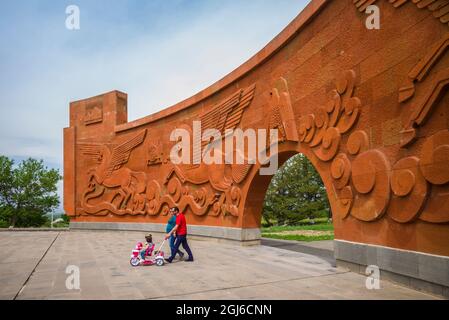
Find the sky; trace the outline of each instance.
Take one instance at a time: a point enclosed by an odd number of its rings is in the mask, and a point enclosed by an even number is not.
[[[0,16],[0,154],[14,158],[18,161],[30,157],[42,159],[48,167],[59,169],[62,175],[63,147],[63,128],[69,125],[69,102],[116,90],[128,93],[128,120],[132,121],[164,109],[191,96],[212,84],[239,66],[260,50],[296,17],[309,1],[305,0],[82,0],[27,0],[3,1]],[[66,28],[66,7],[76,5],[80,10],[80,30],[70,30]],[[58,189],[62,197],[62,181]]]

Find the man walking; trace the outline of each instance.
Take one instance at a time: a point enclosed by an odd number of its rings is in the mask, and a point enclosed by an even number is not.
[[[167,223],[166,230],[167,235],[169,233],[173,230],[176,225],[176,217],[174,213],[174,210],[170,210],[170,217]],[[172,233],[169,239],[170,248],[171,252],[171,255],[176,256],[175,252],[175,248],[176,232]],[[179,250],[179,248],[177,253],[180,257],[181,260],[185,254]]]
[[[184,214],[179,211],[179,208],[175,207],[170,209],[176,216],[176,224],[174,228],[167,234],[165,238],[166,240],[170,238],[172,234],[176,232],[177,236],[175,242],[175,246],[171,256],[165,261],[171,264],[178,251],[181,244],[186,251],[189,257],[185,262],[194,262],[193,255],[189,247],[187,240],[187,227],[186,220]]]

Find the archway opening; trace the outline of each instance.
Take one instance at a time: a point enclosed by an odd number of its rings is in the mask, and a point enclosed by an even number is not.
[[[287,141],[281,144],[276,156],[278,160],[278,168],[274,175],[270,176],[260,174],[260,169],[252,175],[246,194],[243,219],[244,228],[259,229],[262,235],[262,244],[267,244],[268,241],[296,240],[302,243],[319,244],[317,240],[327,241],[327,249],[326,256],[333,259],[334,222],[332,218],[331,197],[329,181],[324,180],[322,175],[325,170],[319,161],[315,161],[313,154],[309,154],[307,150],[301,150],[296,143]],[[309,173],[304,178],[304,169]],[[308,181],[309,185],[305,184],[304,180]],[[276,210],[280,207],[282,212]],[[276,202],[274,206],[271,202]]]
[[[310,241],[333,240],[334,234],[330,207],[325,186],[319,174],[312,163],[308,159],[305,155],[299,153],[293,155],[285,154],[283,163],[271,179],[266,190],[261,213],[261,231],[264,238],[280,239],[285,240]]]

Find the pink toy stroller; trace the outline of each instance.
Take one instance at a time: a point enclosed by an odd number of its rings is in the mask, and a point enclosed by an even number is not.
[[[144,255],[144,259],[141,258],[140,253],[143,247],[143,245],[140,241],[136,246],[132,251],[131,260],[130,258],[130,263],[133,267],[142,266],[148,266],[156,264],[158,266],[163,266],[165,262],[164,259],[164,252],[161,250],[166,240],[164,240],[158,250],[154,252],[155,247],[154,243],[152,246],[147,248]]]

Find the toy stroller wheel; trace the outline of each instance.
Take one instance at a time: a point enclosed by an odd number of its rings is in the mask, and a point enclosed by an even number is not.
[[[164,259],[156,259],[156,265],[159,266],[163,266],[164,264]]]
[[[132,259],[131,257],[130,264],[134,267],[136,267],[140,265],[140,262],[138,258],[133,257]]]

